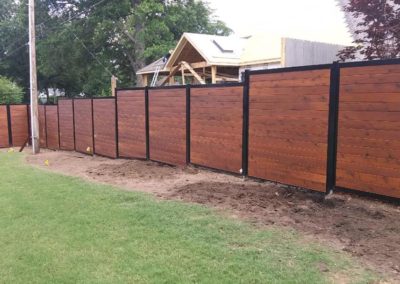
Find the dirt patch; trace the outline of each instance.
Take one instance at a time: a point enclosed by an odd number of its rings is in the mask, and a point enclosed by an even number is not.
[[[270,183],[258,184],[239,184],[202,182],[179,188],[171,197],[202,204],[210,204],[218,208],[230,209],[237,216],[253,220],[259,224],[284,226],[292,228],[312,236],[324,242],[333,242],[335,246],[356,256],[363,259],[375,267],[379,267],[381,271],[390,271],[400,282],[400,208],[394,205],[357,196],[337,194],[326,199],[323,195],[304,190],[275,185]]]
[[[47,170],[72,176],[77,176],[92,181],[119,186],[127,190],[132,190],[148,192],[161,196],[182,186],[203,181],[210,180],[221,182],[242,182],[241,178],[216,173],[191,167],[175,167],[155,162],[139,160],[126,160],[120,159],[116,160],[95,156],[95,157],[74,152],[55,151],[44,150],[37,156],[27,155],[27,162],[33,165],[39,166]]]
[[[230,212],[234,217],[250,220],[261,226],[282,226],[295,229],[315,240],[350,253],[358,258],[371,268],[384,274],[394,283],[400,283],[400,207],[397,205],[352,194],[335,194],[328,198],[321,194],[267,182],[260,182],[253,180],[244,181],[242,178],[190,167],[182,168],[168,166],[153,162],[134,160],[112,160],[104,158],[87,156],[77,153],[44,151],[39,156],[26,156],[29,163],[40,166],[49,170],[90,180],[119,186],[129,190],[149,192],[166,199],[175,199],[207,205]],[[45,165],[47,159],[49,166]]]

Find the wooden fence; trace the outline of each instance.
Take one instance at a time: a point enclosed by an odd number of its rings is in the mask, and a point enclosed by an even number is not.
[[[83,153],[100,155],[113,158],[130,158],[147,159],[180,166],[192,164],[328,193],[335,188],[347,189],[393,197],[400,199],[400,60],[392,60],[311,66],[245,72],[245,83],[217,85],[119,89],[115,98],[78,99],[62,99],[57,106],[39,106],[41,146],[53,149],[75,150]],[[28,107],[21,106],[0,106],[0,147],[17,146],[25,142],[28,135]]]

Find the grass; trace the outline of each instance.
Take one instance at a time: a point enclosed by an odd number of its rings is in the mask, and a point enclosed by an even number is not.
[[[0,152],[0,282],[5,283],[190,283],[328,283],[339,279],[354,283],[367,283],[372,277],[346,256],[306,242],[293,232],[282,230],[260,230],[248,224],[225,218],[204,207],[175,202],[159,201],[149,195],[122,191],[112,187],[89,183],[84,181],[47,172],[26,165],[21,154]],[[329,272],[321,272],[321,265],[329,268]]]

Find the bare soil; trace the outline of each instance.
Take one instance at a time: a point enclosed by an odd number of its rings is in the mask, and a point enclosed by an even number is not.
[[[253,180],[244,180],[243,178],[191,167],[183,168],[168,166],[154,162],[135,160],[114,160],[98,157],[94,157],[72,152],[54,152],[45,150],[38,156],[27,155],[27,161],[31,164],[56,172],[84,178],[88,180],[119,186],[128,190],[148,192],[161,198],[179,200],[207,205],[230,213],[233,217],[249,220],[260,226],[274,226],[291,228],[310,237],[314,241],[345,251],[358,258],[370,268],[381,273],[392,283],[400,283],[400,206],[394,203],[354,194],[335,193],[327,198],[322,194],[287,186]],[[48,165],[44,165],[47,159]]]

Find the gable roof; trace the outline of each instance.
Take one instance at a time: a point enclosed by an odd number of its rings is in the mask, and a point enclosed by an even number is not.
[[[169,69],[176,64],[176,61],[184,48],[189,44],[199,52],[199,53],[209,65],[228,66],[239,66],[248,64],[254,62],[263,63],[280,60],[281,54],[281,38],[275,37],[270,37],[258,35],[245,37],[231,36],[223,36],[200,34],[184,33],[170,57],[166,65]]]
[[[150,74],[155,72],[158,66],[161,68],[160,72],[168,72],[174,66],[180,62],[177,62],[184,50],[188,50],[188,45],[195,50],[198,54],[209,66],[213,65],[222,66],[233,66],[237,67],[255,64],[261,64],[281,61],[282,51],[281,37],[273,36],[269,36],[262,34],[244,37],[234,36],[222,36],[202,34],[184,33],[178,43],[176,47],[166,63],[165,58],[161,58],[147,66],[139,70],[136,74]]]
[[[169,71],[169,69],[166,69],[166,65],[167,61],[165,57],[163,57],[159,59],[141,69],[136,72],[136,74],[149,74],[153,73],[158,69],[156,68],[160,68],[160,73]]]

